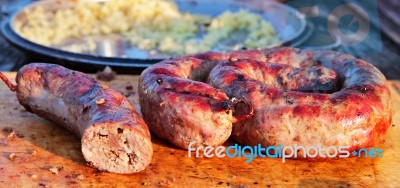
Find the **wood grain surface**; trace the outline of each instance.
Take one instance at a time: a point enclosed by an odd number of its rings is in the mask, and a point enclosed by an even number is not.
[[[337,187],[389,187],[400,187],[400,82],[392,81],[391,84],[393,103],[396,109],[394,124],[389,131],[385,142],[378,147],[384,150],[382,158],[352,158],[318,161],[288,160],[284,163],[279,159],[257,158],[247,164],[244,158],[189,158],[186,150],[177,149],[152,135],[154,154],[151,164],[142,172],[129,175],[120,175],[98,171],[86,165],[80,150],[80,141],[73,135],[62,128],[26,111],[17,101],[15,94],[9,91],[4,84],[0,84],[0,153],[0,187],[227,187],[275,187],[281,185],[289,185],[293,187],[324,187],[328,186]],[[116,80],[107,83],[110,87],[125,94],[130,94],[129,99],[139,108],[136,88],[138,77],[119,75]],[[14,79],[16,73],[6,73],[8,77]],[[130,84],[134,88],[131,92],[125,88]],[[229,140],[225,145],[232,145],[233,141]]]

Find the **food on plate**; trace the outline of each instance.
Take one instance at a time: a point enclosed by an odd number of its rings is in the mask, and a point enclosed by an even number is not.
[[[312,146],[325,148],[343,146],[350,152],[363,148],[371,147],[383,140],[392,120],[393,112],[389,92],[384,75],[373,65],[349,55],[331,51],[321,51],[301,50],[293,48],[274,48],[265,50],[243,50],[226,53],[218,52],[210,52],[168,59],[149,67],[142,73],[139,83],[139,95],[142,113],[151,130],[159,136],[182,148],[187,148],[190,142],[195,141],[197,145],[215,145],[223,143],[230,135],[242,144],[254,146],[259,144],[263,147],[274,146],[300,146],[307,148]],[[230,108],[223,108],[229,99],[241,100]],[[324,151],[318,158],[335,151],[334,150]],[[301,158],[304,153],[301,149],[296,156]]]
[[[141,117],[127,99],[121,94],[100,83],[93,78],[81,72],[73,71],[57,65],[41,63],[33,63],[24,66],[18,71],[16,79],[17,86],[14,85],[0,73],[0,78],[5,81],[11,90],[16,92],[19,103],[29,111],[55,123],[61,125],[81,138],[81,147],[84,158],[91,165],[101,170],[124,174],[137,172],[143,170],[149,165],[153,153],[149,130],[147,126]]]
[[[264,147],[281,145],[286,146],[301,146],[306,148],[322,146],[322,148],[347,146],[350,151],[371,147],[383,140],[392,121],[393,115],[390,92],[383,74],[372,65],[362,60],[349,55],[331,51],[321,51],[301,50],[293,48],[277,48],[263,51],[238,51],[230,53],[213,55],[209,60],[217,60],[221,61],[211,72],[209,78],[209,84],[223,91],[230,97],[237,97],[249,102],[254,109],[254,115],[249,119],[234,124],[232,135],[236,140],[245,145],[256,145],[260,144]],[[254,53],[246,58],[236,56],[242,53]],[[303,157],[305,153],[303,149],[298,152],[298,157]],[[328,153],[319,153],[317,157],[322,157]],[[329,150],[324,152],[335,152],[335,150]]]
[[[273,27],[258,14],[245,10],[234,12],[226,11],[212,18],[207,15],[193,14],[181,12],[174,1],[166,0],[121,0],[98,2],[92,2],[84,0],[62,2],[63,8],[52,11],[48,11],[43,5],[27,9],[27,21],[15,27],[20,34],[26,38],[39,44],[58,47],[68,51],[79,52],[91,52],[96,50],[96,44],[92,38],[85,36],[106,35],[117,33],[123,35],[130,44],[142,50],[146,50],[152,53],[160,53],[172,55],[181,55],[208,51],[212,49],[221,50],[228,50],[239,49],[243,47],[252,48],[264,48],[277,43],[279,39],[275,32]],[[84,45],[69,44],[68,40],[78,38],[85,41]]]
[[[165,60],[150,67],[142,72],[139,82],[139,100],[143,116],[151,131],[160,137],[169,141],[176,146],[183,148],[187,148],[190,142],[195,141],[194,146],[207,145],[217,146],[223,143],[228,139],[231,134],[232,128],[232,123],[251,117],[252,111],[251,107],[245,102],[234,98],[230,98],[220,90],[213,87],[205,83],[208,75],[212,68],[217,65],[218,61],[206,61],[194,56],[187,56],[178,58]]]

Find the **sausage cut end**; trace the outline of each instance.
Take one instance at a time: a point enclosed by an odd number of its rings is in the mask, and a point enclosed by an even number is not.
[[[152,153],[152,146],[150,140],[146,139],[136,131],[134,131],[129,127],[112,123],[101,123],[89,127],[85,132],[82,138],[82,152],[87,162],[91,165],[101,170],[105,170],[116,173],[127,174],[142,171],[151,161]]]

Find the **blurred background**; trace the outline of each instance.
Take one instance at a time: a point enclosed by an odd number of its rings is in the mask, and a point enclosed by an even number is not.
[[[302,35],[286,45],[302,48],[321,49],[330,49],[348,53],[365,60],[371,63],[380,69],[388,79],[393,79],[400,80],[400,13],[400,1],[393,0],[377,1],[379,0],[356,1],[346,0],[330,1],[312,0],[308,1],[302,0],[282,0],[281,3],[294,8],[303,14],[307,21],[307,26]],[[38,60],[33,56],[28,54],[12,45],[1,34],[0,39],[0,71],[17,71],[23,64]],[[29,0],[0,0],[0,21],[3,22],[11,17],[11,15],[25,6],[35,1]],[[333,35],[328,31],[336,26],[327,26],[330,19],[337,19],[339,27],[335,29],[347,28],[348,31],[342,29],[340,35]],[[352,41],[346,37],[351,36],[362,36],[366,39],[356,45],[348,45]],[[368,34],[362,33],[363,28],[368,21]],[[354,4],[357,6],[347,6],[342,9],[336,8],[345,4]],[[263,1],[257,1],[257,3],[266,3]],[[357,33],[359,29],[361,33]]]

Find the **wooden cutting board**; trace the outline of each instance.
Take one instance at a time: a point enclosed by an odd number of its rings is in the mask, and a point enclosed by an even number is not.
[[[26,111],[17,101],[15,94],[9,91],[4,84],[0,84],[0,152],[0,187],[111,187],[150,187],[255,187],[266,187],[284,185],[307,187],[311,186],[320,187],[333,186],[354,187],[389,186],[400,187],[400,82],[390,81],[393,103],[396,110],[393,125],[389,131],[385,142],[378,147],[384,150],[382,158],[351,158],[321,161],[287,160],[284,164],[280,159],[258,158],[249,163],[245,163],[246,158],[188,158],[188,151],[177,149],[152,135],[154,153],[151,164],[144,171],[129,175],[122,175],[98,171],[85,165],[80,149],[80,141],[75,136],[63,129]],[[137,87],[138,76],[131,76],[119,75],[116,80],[106,83],[112,88],[125,94],[130,94],[129,98],[139,110],[138,102]],[[9,78],[14,79],[16,73],[6,73]],[[134,88],[131,92],[125,88],[130,84]],[[224,145],[230,145],[234,141],[229,141]]]

